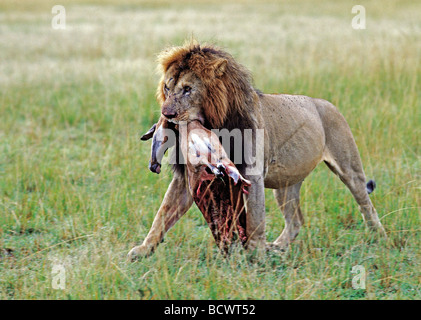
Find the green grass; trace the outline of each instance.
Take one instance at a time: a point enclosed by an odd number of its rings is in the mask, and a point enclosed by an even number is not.
[[[241,1],[232,3],[199,1],[194,5],[163,2],[131,2],[68,1],[64,3],[67,14],[67,30],[51,29],[51,1],[42,1],[38,4],[4,1],[0,6],[0,197],[0,299],[421,299],[420,148],[421,5],[415,2],[370,1],[362,3],[367,11],[367,30],[351,29],[351,2],[325,1],[316,6],[310,1],[258,2]],[[170,231],[153,256],[132,264],[125,261],[128,250],[146,236],[171,178],[169,167],[157,176],[147,170],[151,144],[138,141],[140,136],[160,115],[154,93],[159,77],[155,73],[155,55],[168,45],[179,45],[193,34],[200,41],[212,42],[225,48],[253,72],[256,87],[263,91],[301,94],[328,99],[338,106],[350,124],[359,148],[367,176],[376,180],[378,187],[371,197],[390,238],[386,241],[376,239],[366,230],[357,206],[348,189],[322,164],[306,180],[302,189],[302,208],[305,215],[305,225],[289,251],[283,255],[269,254],[257,261],[238,249],[227,259],[219,254],[201,213],[194,207]],[[284,222],[269,189],[266,202],[268,240],[272,241],[281,233]],[[366,289],[352,289],[352,269],[355,265],[364,266],[367,276]],[[66,274],[66,289],[52,289],[54,264],[63,264]]]

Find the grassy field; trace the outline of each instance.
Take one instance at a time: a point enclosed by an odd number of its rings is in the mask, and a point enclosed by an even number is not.
[[[421,105],[421,3],[414,1],[360,1],[366,7],[367,25],[366,30],[354,30],[351,26],[353,1],[299,1],[265,2],[237,1],[195,2],[63,1],[66,11],[66,30],[53,30],[51,25],[53,1],[5,1],[0,2],[0,299],[421,299],[420,149]],[[155,73],[155,55],[168,46],[181,44],[191,36],[223,47],[253,72],[255,86],[264,92],[301,94],[327,99],[336,104],[347,120],[355,136],[368,177],[376,180],[378,187],[371,197],[389,236],[388,241],[376,239],[366,230],[356,204],[348,189],[322,164],[306,180],[302,189],[302,208],[305,215],[305,225],[290,250],[282,255],[268,254],[257,262],[240,250],[225,258],[219,254],[205,221],[197,208],[192,208],[168,234],[153,256],[132,264],[126,262],[126,253],[146,236],[171,178],[169,167],[157,176],[147,169],[151,143],[140,142],[139,137],[161,114],[154,95],[159,76]],[[272,194],[268,189],[266,204],[268,241],[274,241],[285,225]],[[362,266],[366,272],[366,289],[353,289],[354,266]],[[64,278],[65,289],[55,289],[58,265]]]

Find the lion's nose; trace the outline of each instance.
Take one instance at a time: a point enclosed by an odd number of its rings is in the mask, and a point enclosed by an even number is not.
[[[177,115],[177,113],[173,111],[163,111],[162,113],[166,118],[171,119],[175,118]]]

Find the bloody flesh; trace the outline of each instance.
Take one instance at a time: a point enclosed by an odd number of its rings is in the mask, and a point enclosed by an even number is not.
[[[227,251],[229,247],[237,237],[243,246],[247,243],[246,227],[246,213],[244,204],[243,193],[248,185],[240,179],[236,185],[231,177],[225,172],[222,177],[216,177],[212,174],[207,173],[207,170],[203,170],[202,179],[201,183],[197,183],[193,193],[193,197],[196,204],[202,213],[210,228],[216,242],[223,251]]]

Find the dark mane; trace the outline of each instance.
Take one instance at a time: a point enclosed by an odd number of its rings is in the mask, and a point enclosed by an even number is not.
[[[205,121],[204,126],[209,129],[226,129],[231,132],[234,129],[239,129],[243,132],[246,129],[252,129],[256,128],[255,120],[252,117],[261,92],[253,88],[251,73],[243,66],[236,61],[230,54],[223,50],[214,46],[208,45],[201,45],[193,41],[179,47],[173,47],[161,53],[158,58],[162,77],[157,92],[157,98],[161,104],[165,101],[165,96],[163,92],[164,82],[164,75],[171,66],[175,65],[177,71],[174,77],[178,77],[183,72],[191,70],[205,84],[207,97],[204,101],[203,109],[205,117]],[[173,166],[175,171],[184,172],[183,165],[178,164]],[[222,63],[224,66],[224,71],[218,76],[217,69]],[[242,166],[236,163],[240,171]],[[232,146],[229,150],[233,150]],[[232,153],[230,157],[232,161]]]

